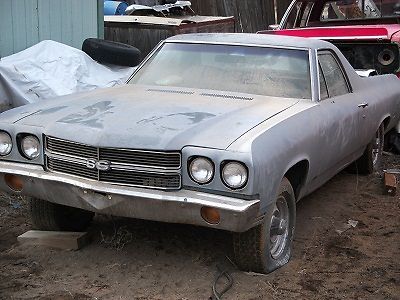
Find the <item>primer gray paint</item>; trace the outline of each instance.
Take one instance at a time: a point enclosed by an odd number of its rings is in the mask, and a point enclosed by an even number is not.
[[[299,162],[305,162],[308,167],[303,177],[297,200],[316,189],[349,164],[361,156],[367,144],[371,142],[379,126],[385,121],[387,131],[400,122],[400,87],[398,78],[394,75],[387,75],[364,78],[359,77],[337,48],[327,42],[299,38],[244,34],[200,34],[174,37],[165,42],[237,44],[254,47],[287,47],[309,49],[312,74],[313,100],[290,99],[224,92],[217,93],[253,100],[236,100],[225,97],[208,97],[203,95],[217,92],[193,89],[166,87],[162,92],[156,87],[132,85],[61,97],[56,101],[52,100],[11,110],[0,115],[0,130],[6,130],[14,138],[20,132],[33,133],[41,139],[43,134],[100,147],[126,148],[150,150],[180,150],[182,154],[182,191],[197,191],[207,194],[207,200],[196,199],[196,192],[189,197],[196,203],[213,206],[213,200],[223,196],[224,209],[233,212],[236,201],[247,199],[258,207],[257,213],[233,213],[217,228],[239,231],[243,231],[256,224],[274,201],[280,182],[288,170]],[[322,49],[333,51],[339,59],[349,80],[352,92],[345,95],[320,101],[316,52]],[[43,157],[29,162],[22,158],[14,147],[13,152],[0,163],[0,174],[12,169],[18,174],[28,174],[41,180],[52,180],[63,183],[58,192],[65,191],[65,185],[87,185],[86,181],[31,170],[43,164]],[[244,162],[249,170],[249,181],[243,189],[234,191],[227,188],[219,177],[221,163],[228,160]],[[187,162],[191,156],[204,156],[212,159],[216,168],[216,174],[211,182],[201,186],[192,181],[187,172]],[[123,188],[97,183],[89,186],[92,191],[109,192],[111,197],[118,196]],[[128,188],[127,190],[161,202],[163,197],[151,190]],[[72,202],[64,200],[63,204],[86,208],[89,202],[82,196]],[[164,220],[158,212],[136,215],[132,210],[131,217]],[[178,222],[209,226],[194,216]],[[39,182],[30,192],[36,195],[42,193],[38,188],[49,184]],[[181,192],[160,192],[166,197],[180,196]],[[369,103],[367,108],[358,107],[358,103]],[[182,204],[176,201],[176,210]],[[98,211],[91,206],[91,210]]]

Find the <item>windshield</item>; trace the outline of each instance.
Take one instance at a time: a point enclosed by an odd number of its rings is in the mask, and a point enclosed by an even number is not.
[[[400,16],[400,4],[399,0],[341,0],[339,1],[329,1],[325,3],[321,16],[321,21],[332,20],[338,20],[355,19],[370,18],[391,17]]]
[[[134,84],[183,87],[245,93],[269,96],[311,99],[311,90],[308,51],[272,48],[224,45],[177,43],[166,43],[134,76],[129,83]]]

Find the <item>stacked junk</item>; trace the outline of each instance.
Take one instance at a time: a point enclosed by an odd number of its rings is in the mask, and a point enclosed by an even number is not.
[[[191,8],[191,1],[163,0],[134,0],[130,6],[127,2],[121,1],[104,1],[104,15],[134,15],[162,17],[167,17],[173,15],[195,15],[194,11]]]

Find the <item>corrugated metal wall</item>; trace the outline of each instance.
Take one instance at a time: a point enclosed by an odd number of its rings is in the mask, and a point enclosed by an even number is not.
[[[104,32],[103,17],[103,0],[0,0],[0,56],[6,56],[25,49],[43,40],[49,39],[61,42],[80,49],[83,41],[86,37],[102,37]]]

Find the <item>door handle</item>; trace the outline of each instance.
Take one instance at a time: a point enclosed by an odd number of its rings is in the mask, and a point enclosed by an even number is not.
[[[363,108],[368,107],[368,103],[362,103],[358,104],[359,109],[360,108]]]

